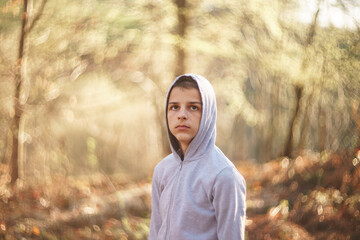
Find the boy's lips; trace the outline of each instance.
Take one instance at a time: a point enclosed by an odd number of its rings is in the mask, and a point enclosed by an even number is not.
[[[178,125],[174,128],[179,129],[186,129],[191,128],[189,126],[185,125]]]

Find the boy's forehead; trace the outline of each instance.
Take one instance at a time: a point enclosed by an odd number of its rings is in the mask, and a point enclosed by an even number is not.
[[[181,98],[183,96],[188,95],[192,95],[194,97],[199,98],[200,102],[201,100],[201,96],[200,92],[198,88],[187,88],[177,86],[173,88],[172,88],[170,93],[169,95],[169,99],[176,96]],[[172,93],[176,92],[175,93],[175,94]]]

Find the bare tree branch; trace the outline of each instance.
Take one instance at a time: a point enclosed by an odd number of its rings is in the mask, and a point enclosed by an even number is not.
[[[307,39],[305,43],[305,47],[306,47],[312,44],[314,37],[316,33],[316,29],[318,16],[320,11],[320,9],[319,7],[314,16],[314,19],[309,31],[309,33],[307,37]]]
[[[47,0],[43,0],[41,3],[41,4],[36,14],[33,19],[29,24],[26,30],[27,33],[31,31],[35,25],[36,23],[40,18],[43,12],[45,6],[47,2]]]

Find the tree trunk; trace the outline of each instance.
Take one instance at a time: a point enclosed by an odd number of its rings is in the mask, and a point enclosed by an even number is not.
[[[265,135],[264,144],[261,153],[261,159],[262,159],[266,162],[272,159],[273,159],[272,153],[273,145],[274,141],[275,143],[274,135],[275,137],[274,130],[277,125],[275,123],[276,110],[278,109],[278,94],[279,90],[277,77],[273,77],[275,78],[267,84],[271,84],[271,92],[269,96],[269,101],[266,103],[268,104],[267,108],[270,109],[270,116],[268,120],[268,127],[264,129],[264,137]]]
[[[13,108],[13,114],[11,124],[12,147],[11,158],[10,156],[11,162],[11,182],[13,185],[18,178],[19,176],[18,158],[19,154],[19,135],[20,137],[19,131],[20,121],[22,114],[22,107],[20,101],[20,92],[22,88],[23,83],[22,74],[22,65],[24,54],[24,49],[26,37],[26,28],[28,16],[27,17],[28,0],[24,0],[24,5],[23,12],[21,16],[21,30],[20,34],[17,64],[17,67],[14,80],[15,84],[15,88]]]
[[[10,140],[12,149],[10,157],[11,173],[11,183],[14,184],[19,177],[19,157],[22,155],[19,152],[20,145],[22,142],[20,138],[21,134],[20,129],[21,120],[23,112],[23,106],[26,102],[20,102],[20,97],[23,86],[24,81],[22,73],[25,51],[26,42],[28,34],[34,26],[37,21],[40,17],[42,13],[47,0],[42,1],[37,14],[33,19],[29,19],[29,6],[32,7],[32,0],[23,0],[23,11],[21,15],[21,26],[19,43],[17,63],[15,75],[14,80],[15,85],[14,94],[12,117],[10,128],[12,141]]]
[[[327,140],[327,113],[325,108],[321,105],[322,103],[320,102],[319,110],[318,127],[318,141],[319,151],[321,152],[325,150],[326,150]]]
[[[228,146],[225,146],[231,148],[227,151],[231,153],[231,157],[232,161],[235,161],[242,160],[246,159],[246,141],[243,141],[243,137],[245,133],[245,127],[246,123],[245,122],[239,114],[238,114],[234,117],[234,121],[232,126],[231,133],[229,138],[229,142]]]
[[[185,73],[185,59],[186,55],[185,54],[184,43],[188,21],[186,13],[186,0],[175,0],[175,3],[177,7],[177,12],[178,26],[177,33],[179,40],[179,42],[177,42],[176,49],[176,54],[175,71],[175,75],[178,76]]]
[[[304,43],[304,56],[302,62],[302,72],[306,72],[306,71],[310,62],[308,58],[308,49],[312,44],[314,40],[314,38],[316,34],[318,17],[319,15],[320,9],[319,7],[317,11],[316,11],[306,39]],[[310,97],[309,95],[309,100],[304,111],[303,127],[301,133],[300,131],[299,150],[302,151],[306,146],[307,141],[308,133],[307,135],[310,124],[310,121],[309,110],[311,107],[312,101],[314,100],[314,96],[313,96],[315,89],[314,90]],[[292,143],[287,143],[290,144]]]
[[[293,145],[294,137],[294,131],[296,119],[298,118],[300,106],[300,102],[302,94],[302,87],[298,86],[295,87],[296,99],[296,103],[295,110],[290,123],[288,135],[284,152],[284,156],[291,157],[291,153],[293,152],[294,144]]]
[[[302,127],[300,135],[299,146],[300,151],[301,151],[305,150],[308,146],[308,142],[309,132],[310,126],[311,112],[312,107],[315,100],[315,87],[313,87],[312,93],[309,95],[307,103],[304,111],[304,115]]]
[[[356,125],[358,132],[357,147],[359,150],[360,152],[360,117],[358,113],[359,105],[360,105],[358,101],[353,100],[352,105],[352,119]]]

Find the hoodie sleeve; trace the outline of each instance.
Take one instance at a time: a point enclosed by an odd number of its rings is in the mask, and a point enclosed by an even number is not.
[[[233,167],[227,167],[220,172],[216,178],[213,189],[213,204],[215,211],[217,222],[217,232],[219,240],[244,240],[246,211],[246,184],[244,179],[238,171]]]
[[[152,185],[152,205],[151,220],[150,225],[149,240],[156,240],[157,238],[158,233],[161,226],[161,220],[159,204],[161,190],[160,192],[160,185],[158,181],[157,182],[157,178],[156,169],[153,176]]]

